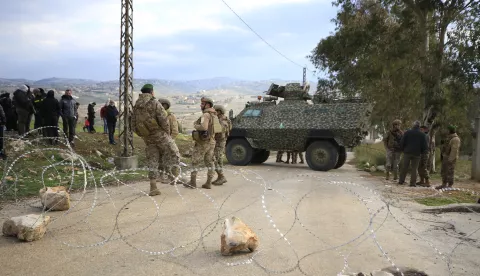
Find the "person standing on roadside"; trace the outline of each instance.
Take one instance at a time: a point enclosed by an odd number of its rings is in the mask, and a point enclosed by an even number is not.
[[[421,155],[426,153],[428,150],[427,140],[424,133],[420,131],[420,121],[415,121],[413,125],[412,129],[405,132],[400,143],[403,154],[403,166],[401,171],[399,180],[398,184],[403,185],[409,168],[411,168],[410,175],[410,186],[415,188],[416,184],[417,171],[419,164]]]
[[[72,93],[71,89],[66,89],[65,94],[61,97],[60,104],[60,108],[62,116],[63,126],[63,130],[65,134],[68,138],[70,144],[74,145],[75,130],[76,124],[75,126],[76,120],[76,100],[72,98]]]
[[[110,144],[115,145],[116,145],[116,143],[114,139],[114,136],[116,125],[117,120],[119,112],[118,111],[113,100],[110,100],[108,107],[106,109],[105,116],[108,128],[109,142]]]
[[[385,165],[386,173],[386,180],[390,180],[390,172],[393,172],[393,180],[397,180],[398,176],[399,164],[402,152],[401,153],[401,148],[400,143],[403,136],[403,131],[400,129],[401,125],[401,121],[397,119],[392,122],[392,128],[388,131],[383,139],[384,146],[386,151],[386,167]]]

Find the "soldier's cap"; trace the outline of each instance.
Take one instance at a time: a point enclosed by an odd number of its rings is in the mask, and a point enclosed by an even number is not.
[[[449,131],[455,132],[456,130],[456,126],[454,125],[448,125],[448,127],[447,127]]]
[[[143,85],[142,89],[141,89],[143,93],[144,88],[145,89],[149,89],[153,90],[154,89],[152,84],[145,84],[146,85]]]
[[[212,107],[217,111],[218,109],[221,113],[225,114],[226,112],[226,111],[223,105],[216,105]]]
[[[168,99],[164,98],[159,98],[158,100],[161,104],[165,104],[168,105],[169,108],[171,105],[170,101]]]
[[[400,124],[401,124],[401,120],[397,119],[392,122],[393,125]]]
[[[201,99],[201,103],[202,102],[210,103],[212,107],[213,105],[213,100],[210,98],[206,97],[202,97]]]

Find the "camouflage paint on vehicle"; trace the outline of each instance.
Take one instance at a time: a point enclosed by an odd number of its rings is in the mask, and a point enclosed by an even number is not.
[[[228,139],[227,144],[236,139],[244,139],[253,150],[251,163],[264,163],[266,151],[277,150],[304,152],[314,141],[328,141],[341,156],[346,148],[358,146],[367,133],[370,115],[373,105],[359,101],[355,102],[346,100],[328,103],[313,103],[308,103],[312,98],[308,93],[308,87],[305,88],[298,83],[290,83],[283,86],[272,84],[263,99],[256,102],[249,102],[246,106],[232,121],[232,129]],[[337,158],[336,163],[338,159],[333,153],[332,158]],[[284,101],[277,101],[282,97]],[[234,159],[231,152],[230,159]],[[227,148],[227,159],[229,154]]]

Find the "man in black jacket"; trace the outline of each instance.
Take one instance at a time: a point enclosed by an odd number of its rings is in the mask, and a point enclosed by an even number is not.
[[[410,186],[415,187],[416,185],[417,170],[419,165],[421,155],[426,154],[428,150],[428,146],[426,136],[420,129],[420,121],[415,121],[413,125],[412,129],[405,132],[400,143],[403,153],[403,166],[400,174],[399,183],[400,185],[404,184],[408,169],[410,168]]]
[[[40,116],[43,118],[44,126],[47,127],[44,132],[44,137],[50,137],[49,141],[51,145],[55,145],[57,141],[55,140],[58,136],[58,120],[61,115],[60,103],[54,96],[54,90],[49,90],[46,97],[44,100],[40,108]]]
[[[40,113],[40,111],[43,101],[45,97],[41,92],[43,89],[39,88],[35,88],[33,91],[34,96],[33,103],[35,113],[34,114],[34,129],[36,129],[40,128],[44,125],[43,123],[43,119]],[[38,130],[39,134],[43,133],[45,131],[43,130]]]
[[[110,100],[109,105],[106,110],[106,118],[108,129],[109,139],[109,143],[113,145],[117,144],[116,143],[114,139],[114,136],[118,114],[119,113],[116,107],[115,106],[115,102],[112,100]]]
[[[6,92],[6,93],[0,95],[0,104],[2,107],[4,111],[6,118],[6,130],[9,131],[13,130],[17,130],[17,120],[15,114],[14,107],[10,98],[10,93]]]
[[[29,128],[27,125],[29,122],[28,120],[30,112],[33,108],[33,104],[27,95],[27,90],[30,90],[26,85],[22,85],[14,92],[13,97],[13,104],[15,107],[18,118],[18,133],[21,137],[26,133]]]

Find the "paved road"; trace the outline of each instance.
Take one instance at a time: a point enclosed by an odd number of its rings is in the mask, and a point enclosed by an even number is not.
[[[79,194],[71,195],[77,205],[70,213],[56,212],[49,213],[55,220],[42,240],[31,243],[19,243],[13,238],[0,237],[1,275],[267,275],[271,274],[290,275],[336,275],[343,270],[347,272],[370,271],[392,265],[411,266],[424,270],[431,275],[478,275],[479,255],[478,232],[465,239],[467,234],[479,227],[479,216],[475,214],[457,214],[429,215],[417,213],[418,205],[395,201],[388,209],[379,194],[385,185],[370,178],[364,173],[359,173],[350,165],[328,172],[314,172],[305,165],[276,164],[274,155],[265,164],[245,167],[229,167],[228,184],[208,190],[193,190],[161,184],[162,195],[155,197],[156,202],[141,193],[139,189],[148,190],[148,182],[138,183],[127,186],[108,187],[109,199],[103,189],[87,193],[81,201]],[[255,253],[224,257],[219,254],[223,219],[233,215],[239,217],[259,235],[260,245]],[[13,206],[7,206],[1,211],[0,222],[6,217],[36,212],[37,202],[24,202]],[[466,242],[456,247],[451,262],[451,274],[447,266],[447,259],[441,254],[450,252],[462,238]],[[199,180],[202,184],[206,177],[204,172]],[[92,209],[93,201],[97,205]]]

